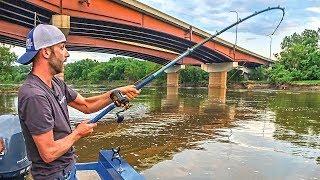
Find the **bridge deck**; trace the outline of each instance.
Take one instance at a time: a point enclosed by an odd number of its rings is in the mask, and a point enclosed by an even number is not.
[[[88,8],[83,9],[79,8],[79,4],[74,5],[73,2],[64,3],[64,9],[59,9],[57,4],[39,0],[28,0],[31,2],[25,1],[0,1],[1,19],[0,42],[21,46],[23,47],[26,34],[34,25],[34,12],[37,12],[37,18],[40,23],[50,23],[51,16],[59,11],[71,16],[70,21],[70,32],[68,40],[68,46],[69,50],[100,52],[129,56],[147,60],[162,64],[166,63],[201,40],[199,35],[193,35],[193,38],[183,38],[168,28],[161,29],[157,30],[150,25],[150,18],[139,23],[137,19],[125,20],[124,15],[119,15],[122,19],[118,20],[114,17],[110,19],[101,17],[104,12],[101,12],[101,7],[96,6],[92,3]],[[182,63],[198,65],[202,63],[216,63],[233,61],[233,48],[224,41],[217,39],[218,43],[210,42],[198,49],[185,59]],[[269,63],[261,57],[239,49],[243,52],[236,52],[237,61],[244,63],[246,60],[246,66],[254,66]],[[119,10],[126,11],[129,5],[131,9],[138,6],[128,2],[135,2],[141,5],[142,3],[127,0],[122,2],[115,0],[118,4],[110,4]],[[141,13],[146,11],[146,8],[142,10],[129,11],[133,15],[137,15],[137,12]],[[98,1],[93,1],[101,6],[103,5],[108,6],[104,2],[111,3],[108,1]],[[5,27],[7,23],[11,26],[11,30]],[[126,7],[119,7],[122,3],[126,3]],[[19,31],[14,33],[11,32],[18,27]],[[142,18],[147,19],[147,15],[142,14]],[[100,39],[109,43],[101,43]],[[196,29],[195,34],[201,32]],[[155,20],[154,23],[158,23],[160,27],[159,22]],[[164,24],[163,27],[170,27]],[[94,10],[98,11],[94,15]],[[202,32],[201,36],[206,35]],[[79,39],[83,40],[81,43]]]

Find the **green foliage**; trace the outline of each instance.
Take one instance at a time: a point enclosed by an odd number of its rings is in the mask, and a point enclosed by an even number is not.
[[[294,33],[293,35],[285,37],[281,45],[282,51],[278,57],[278,61],[275,63],[270,71],[270,80],[275,83],[287,83],[292,81],[311,80],[320,80],[320,52],[319,48],[320,34],[320,28],[318,31],[312,30],[306,30],[300,34]]]
[[[13,71],[12,66],[14,62],[17,58],[17,55],[11,52],[10,53],[10,48],[3,45],[1,46],[0,47],[0,82],[7,82],[11,80],[12,78],[12,73]]]
[[[290,36],[286,36],[281,44],[282,51],[275,56],[279,59],[270,67],[262,67],[256,68],[250,76],[250,80],[268,80],[274,83],[289,83],[295,81],[320,80],[320,52],[319,48],[320,34],[320,28],[318,31],[312,30],[306,30],[299,34],[295,33]]]
[[[10,75],[11,75],[11,82],[18,83],[20,83],[24,81],[29,73],[30,73],[31,69],[31,65],[21,65],[17,66],[14,66],[12,67],[13,71]]]
[[[89,73],[91,73],[94,68],[98,65],[98,62],[95,60],[88,59],[84,59],[75,63],[67,64],[67,66],[65,68],[65,79],[69,79],[81,81],[85,81],[90,80],[89,77]]]
[[[270,69],[267,68],[269,67],[264,66],[260,66],[255,68],[254,68],[251,73],[249,78],[251,79],[249,80],[262,81],[267,80],[268,78],[269,72],[270,74]]]
[[[245,79],[242,73],[243,72],[238,70],[238,69],[234,69],[230,71],[227,73],[227,82],[237,82],[244,81]]]
[[[151,62],[145,61],[140,61],[133,58],[113,57],[107,62],[98,62],[94,60],[87,59],[67,64],[65,68],[65,80],[75,82],[77,83],[82,82],[99,83],[105,81],[122,81],[128,83],[133,83],[144,77],[155,70],[159,69],[160,65]],[[162,76],[156,80],[156,84],[160,85],[164,83],[165,77]]]
[[[180,73],[180,81],[182,85],[187,86],[206,86],[208,82],[208,73],[202,70],[200,69],[202,68],[191,66],[187,66],[186,69],[181,70]]]

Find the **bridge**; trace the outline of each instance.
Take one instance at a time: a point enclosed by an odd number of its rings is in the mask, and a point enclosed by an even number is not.
[[[211,36],[208,33],[135,0],[75,0],[71,1],[55,0],[2,0],[0,3],[1,14],[0,19],[0,42],[23,47],[25,46],[25,37],[29,30],[34,27],[35,23],[43,23],[52,24],[60,28],[67,35],[67,46],[70,51],[81,51],[100,52],[128,56],[164,64],[173,59],[188,48],[200,42],[205,38]],[[272,63],[269,59],[230,43],[219,38],[215,38],[181,61],[180,65],[194,65],[201,66],[202,69],[210,73],[209,86],[225,88],[225,84],[227,71],[231,70],[239,64],[250,68],[258,66],[262,64],[266,65]],[[168,72],[168,86],[178,86],[178,71],[182,66],[177,66],[167,71]]]

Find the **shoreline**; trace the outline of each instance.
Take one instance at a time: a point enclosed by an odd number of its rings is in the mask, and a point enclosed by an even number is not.
[[[302,91],[316,91],[320,90],[320,84],[288,84],[290,83],[282,84],[272,84],[268,83],[250,82],[244,82],[240,83],[236,83],[228,84],[228,88],[233,89],[240,89],[255,90],[260,89],[279,90],[283,90]]]
[[[227,85],[228,89],[233,90],[243,89],[244,90],[284,90],[303,91],[319,91],[320,89],[320,84],[288,84],[290,83],[284,84],[272,84],[268,83],[252,82],[239,82],[235,83],[230,83]],[[119,86],[120,85],[114,87],[109,85],[110,86],[103,86],[100,84],[85,85],[75,84],[71,84],[70,86],[78,90],[82,93],[86,93],[89,91],[87,90],[83,90],[83,91],[80,89],[91,89],[94,91],[95,88],[109,88],[111,89]],[[17,93],[21,84],[0,84],[0,93]],[[205,86],[180,86],[180,88],[208,88]],[[151,85],[147,87],[163,87],[165,86],[160,86]]]

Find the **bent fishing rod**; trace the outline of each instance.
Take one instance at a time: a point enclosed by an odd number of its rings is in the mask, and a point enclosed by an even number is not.
[[[271,35],[273,35],[278,27],[279,27],[283,19],[285,14],[285,9],[279,6],[277,7],[269,7],[265,9],[260,11],[256,11],[256,12],[242,19],[236,20],[238,21],[221,30],[216,32],[215,34],[205,39],[201,42],[187,49],[186,51],[179,55],[173,60],[149,76],[146,77],[134,84],[136,89],[139,90],[161,75],[163,72],[175,64],[180,60],[185,57],[189,55],[194,51],[204,44],[231,28],[257,15],[268,11],[275,10],[281,10],[282,12],[282,17],[278,24],[276,28]],[[98,121],[115,108],[118,107],[122,107],[125,109],[116,113],[117,117],[117,122],[122,122],[124,118],[121,114],[120,116],[119,113],[124,111],[130,107],[129,102],[129,101],[120,91],[116,89],[111,93],[110,98],[111,98],[113,102],[109,105],[95,117],[88,122],[90,123],[94,123]]]

